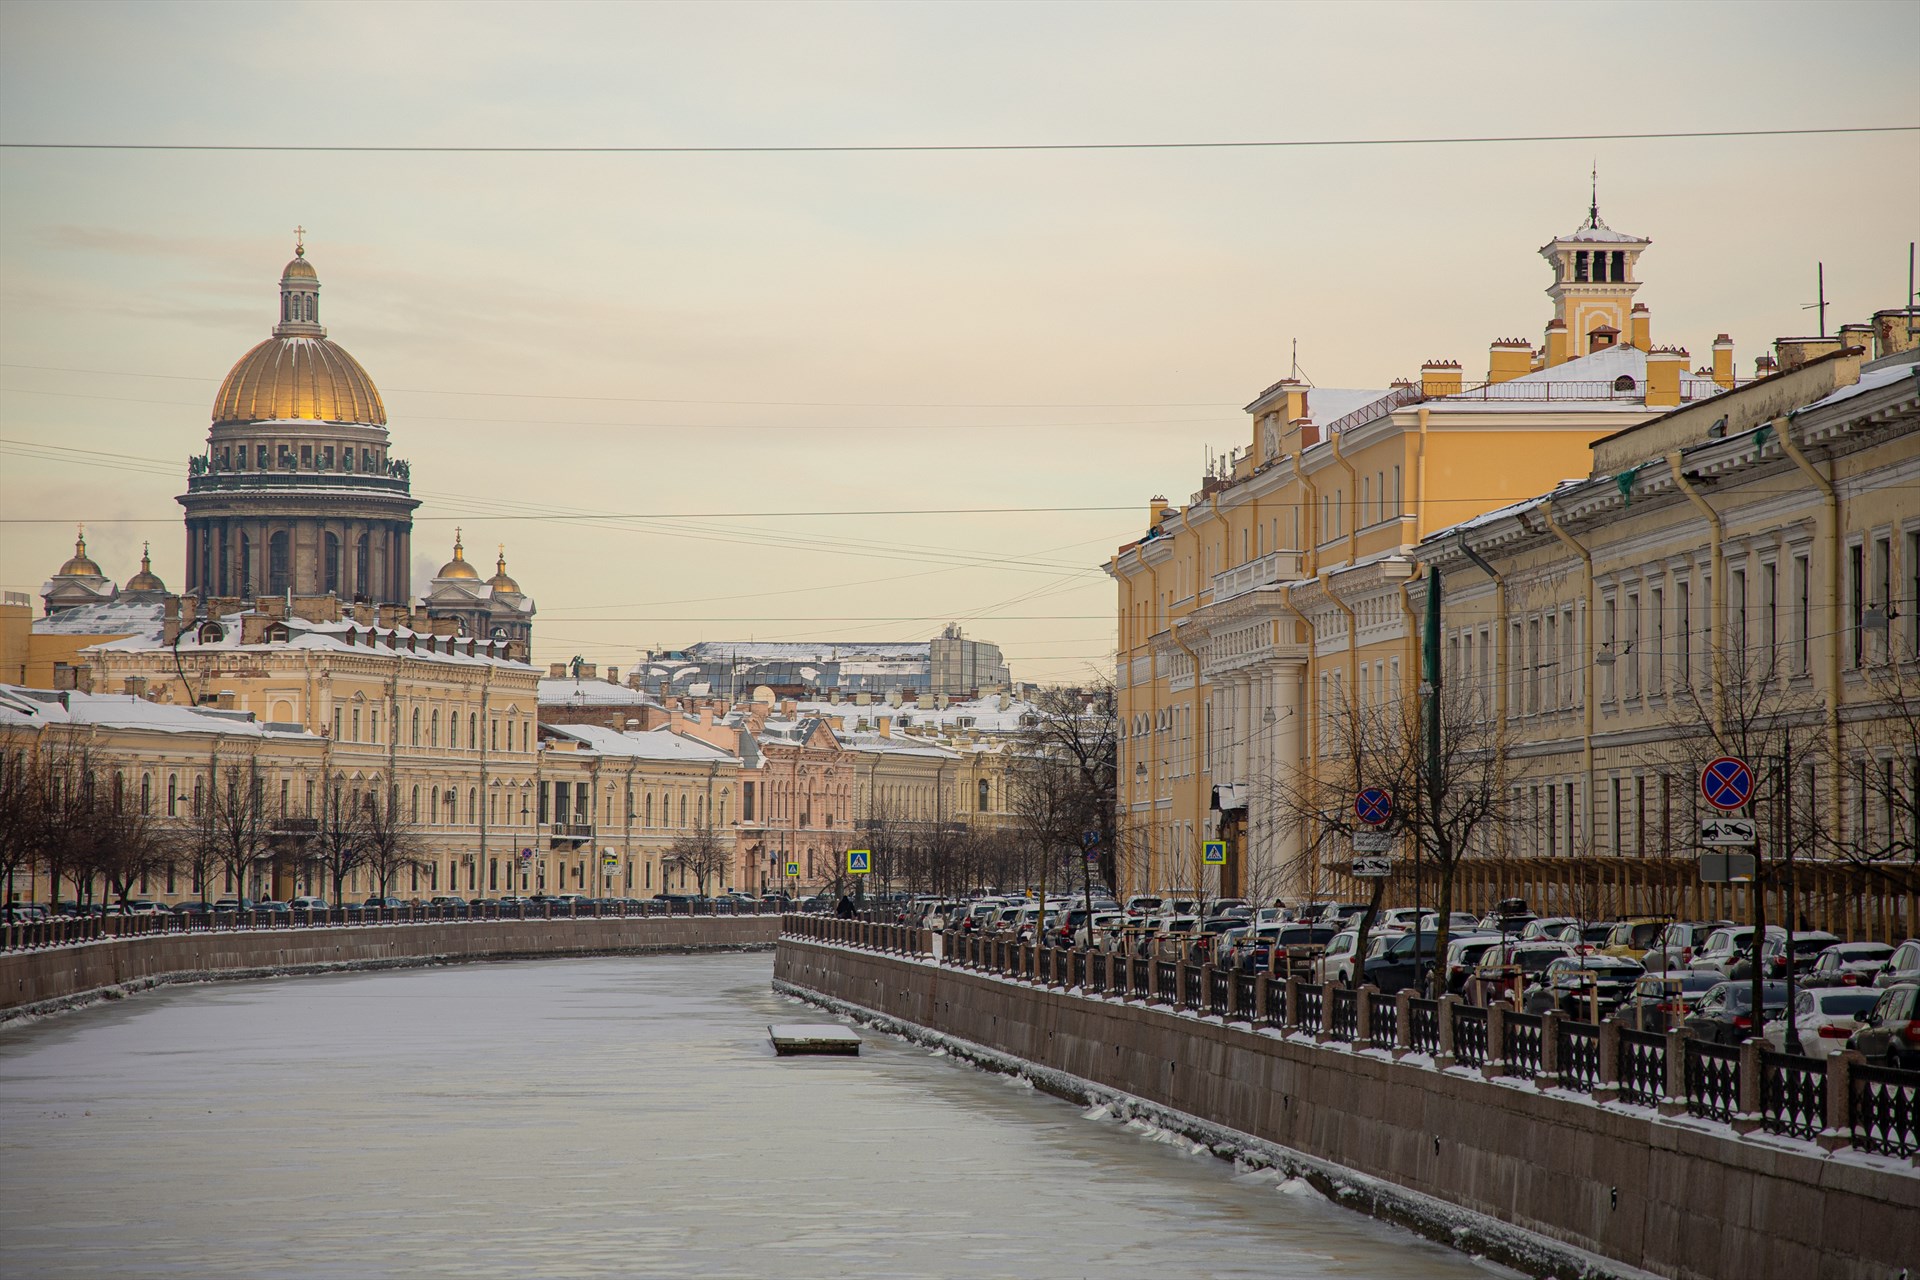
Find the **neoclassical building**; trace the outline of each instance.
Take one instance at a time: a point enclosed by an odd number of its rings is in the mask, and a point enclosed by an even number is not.
[[[178,499],[186,511],[186,592],[192,595],[247,598],[267,594],[331,595],[375,603],[405,603],[409,594],[409,545],[414,508],[407,462],[390,457],[386,410],[373,381],[355,358],[329,337],[319,318],[320,280],[301,243],[279,279],[279,319],[270,336],[247,352],[230,370],[216,395],[206,453],[190,460],[188,491]]]

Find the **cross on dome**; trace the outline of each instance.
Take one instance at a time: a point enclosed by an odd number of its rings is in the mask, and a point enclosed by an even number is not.
[[[304,256],[304,236],[306,233],[304,226],[296,226],[295,230],[296,236],[296,256]]]

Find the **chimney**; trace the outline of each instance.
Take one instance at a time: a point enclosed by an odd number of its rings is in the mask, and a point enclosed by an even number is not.
[[[129,676],[124,679],[124,694],[135,697],[144,697],[146,693],[147,682],[145,677],[137,676]]]
[[[1546,367],[1554,367],[1566,362],[1568,358],[1568,334],[1565,322],[1557,318],[1548,322],[1545,335],[1546,357]]]
[[[1294,433],[1294,450],[1303,451],[1316,445],[1321,441],[1321,433],[1318,425],[1309,415],[1293,420],[1289,425],[1289,431]]]
[[[677,700],[669,706],[668,727],[671,731],[677,734],[682,732],[686,723],[684,714],[678,705]]]
[[[567,675],[566,664],[561,662],[552,662],[549,667],[549,674],[550,678],[563,678]]]
[[[594,663],[580,663],[580,675],[582,679],[592,679],[596,678],[597,667]]]
[[[1812,360],[1839,350],[1841,345],[1838,337],[1785,337],[1776,339],[1775,346],[1780,371],[1792,371]]]
[[[1157,527],[1160,522],[1164,519],[1169,507],[1168,499],[1163,495],[1156,495],[1150,499],[1149,510],[1149,530]]]
[[[1657,347],[1647,356],[1647,371],[1645,401],[1648,408],[1676,408],[1680,402],[1680,382],[1689,358],[1687,350],[1668,347]]]
[[[790,719],[794,716],[796,709],[796,703],[790,699],[782,699],[779,704],[782,715]]]
[[[1528,341],[1513,339],[1500,339],[1490,345],[1487,382],[1498,383],[1522,376],[1531,371],[1532,346]]]
[[[216,696],[215,707],[225,710],[237,709],[237,696],[232,690],[220,690]]]
[[[1920,321],[1916,320],[1916,308],[1910,307],[1887,309],[1875,312],[1872,318],[1875,341],[1872,350],[1873,359],[1912,350],[1920,340]]]
[[[1646,304],[1637,302],[1632,307],[1629,326],[1630,336],[1629,341],[1631,346],[1642,351],[1651,351],[1651,336],[1650,313]]]
[[[607,669],[606,680],[610,683],[618,684],[619,680],[618,667],[610,664]]]
[[[950,704],[949,694],[941,693],[936,696],[936,700],[935,704],[937,709],[944,710],[948,708]]]
[[[862,690],[855,693],[854,698],[854,705],[863,707],[871,705],[872,701],[872,696],[870,692]]]
[[[1865,354],[1865,358],[1869,360],[1876,358],[1874,325],[1868,323],[1854,323],[1840,326],[1839,335],[1843,347],[1860,348]]]
[[[1732,388],[1735,378],[1734,345],[1728,334],[1722,333],[1715,338],[1712,350],[1712,379],[1723,390]]]
[[[881,738],[890,739],[892,735],[892,728],[893,718],[889,717],[880,717],[877,721],[878,732]]]
[[[1423,396],[1433,397],[1457,394],[1463,388],[1459,362],[1448,360],[1429,360],[1422,365],[1421,388]]]
[[[1764,378],[1777,372],[1777,363],[1771,355],[1764,354],[1756,358],[1755,365],[1755,379]]]

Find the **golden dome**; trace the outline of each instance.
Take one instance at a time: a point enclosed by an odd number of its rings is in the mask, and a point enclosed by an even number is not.
[[[452,559],[442,566],[436,577],[440,579],[448,579],[479,580],[479,575],[472,565],[464,560],[464,554],[459,530],[457,530]]]
[[[522,594],[517,582],[507,574],[504,553],[504,545],[500,544],[495,576],[487,581],[494,594]]]
[[[164,594],[166,590],[164,582],[152,573],[150,565],[150,544],[143,543],[143,553],[140,571],[130,578],[123,589],[127,593],[148,592]]]
[[[380,395],[363,367],[344,348],[321,336],[275,336],[260,343],[240,359],[225,378],[216,397],[211,418],[216,423],[302,419],[384,426],[388,422]]]
[[[76,540],[74,556],[64,563],[56,576],[101,578],[105,577],[98,565],[87,556],[83,530]]]
[[[297,249],[295,258],[288,262],[283,272],[282,281],[299,280],[308,280],[317,281],[317,272],[313,265],[304,258],[304,247]]]

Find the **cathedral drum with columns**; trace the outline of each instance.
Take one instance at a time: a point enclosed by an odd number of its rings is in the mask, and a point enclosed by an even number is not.
[[[281,276],[279,320],[270,337],[245,354],[226,376],[215,399],[207,452],[190,460],[188,491],[178,499],[187,511],[186,594],[204,597],[329,594],[370,603],[405,603],[409,593],[409,548],[414,500],[406,462],[390,457],[386,414],[379,392],[359,362],[327,337],[318,312],[320,281],[301,244]]]

